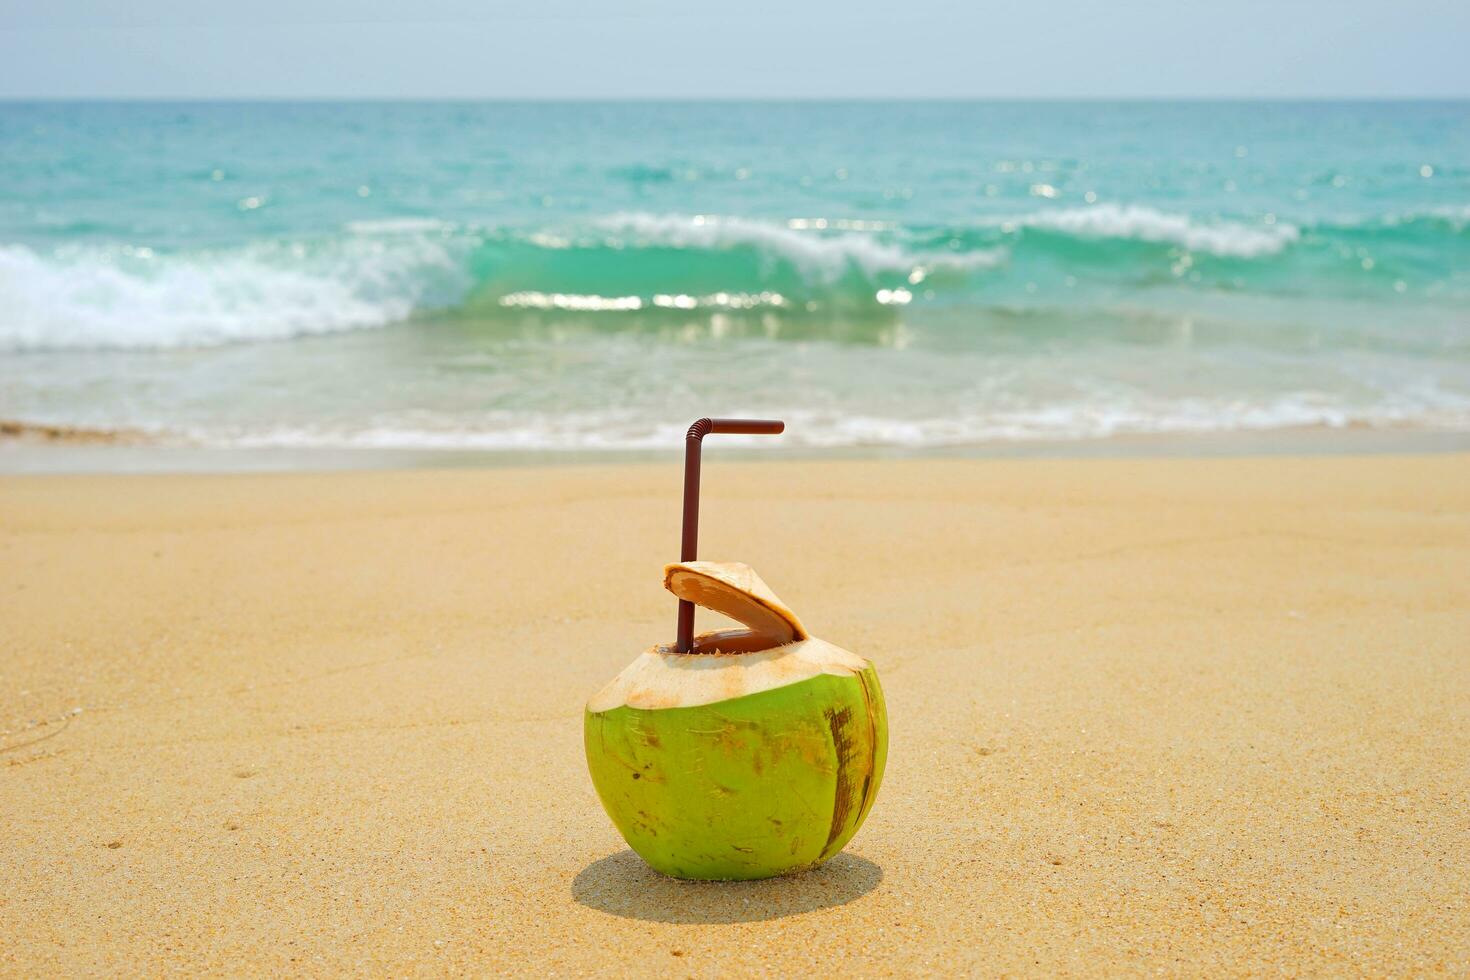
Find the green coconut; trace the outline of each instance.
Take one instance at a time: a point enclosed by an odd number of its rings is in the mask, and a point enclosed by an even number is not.
[[[876,672],[865,658],[808,635],[797,618],[749,567],[739,563],[687,562],[666,567],[665,584],[675,595],[743,623],[745,627],[701,634],[688,654],[663,645],[644,652],[586,705],[585,744],[591,777],[602,803],[629,846],[657,871],[679,878],[731,880],[765,878],[815,867],[839,852],[862,824],[878,791],[887,751],[886,711]]]

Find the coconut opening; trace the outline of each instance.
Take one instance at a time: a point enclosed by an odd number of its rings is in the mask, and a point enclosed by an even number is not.
[[[785,644],[773,643],[771,635],[744,628],[737,627],[709,631],[694,636],[689,653],[710,655],[758,652]]]
[[[809,635],[796,616],[749,566],[739,563],[693,562],[666,565],[665,586],[680,598],[738,621],[745,626],[719,629],[696,636],[690,653],[677,653],[671,645],[660,645],[645,652],[587,703],[590,711],[599,712],[625,706],[643,709],[682,707],[706,704],[762,692],[822,674],[849,676],[868,667],[866,659]]]

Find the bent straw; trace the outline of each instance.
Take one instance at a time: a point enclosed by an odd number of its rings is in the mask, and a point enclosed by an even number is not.
[[[781,434],[784,430],[784,422],[776,420],[724,419],[700,418],[691,425],[686,436],[685,472],[684,477],[682,531],[680,562],[696,561],[698,530],[701,457],[702,441],[705,435],[715,433],[748,434]],[[676,652],[689,653],[693,645],[694,603],[680,599],[678,606]]]

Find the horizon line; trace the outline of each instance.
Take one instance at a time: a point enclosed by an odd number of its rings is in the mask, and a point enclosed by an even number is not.
[[[654,103],[679,104],[724,103],[904,103],[923,102],[946,103],[1196,103],[1359,103],[1470,102],[1470,94],[1365,95],[1102,95],[865,95],[843,96],[811,95],[774,96],[762,95],[657,96],[653,95],[599,96],[569,95],[565,96],[435,95],[230,95],[208,96],[178,95],[0,95],[0,103],[424,103],[549,103]]]

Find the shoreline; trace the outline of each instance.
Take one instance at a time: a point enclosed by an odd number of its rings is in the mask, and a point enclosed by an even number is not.
[[[551,449],[529,450],[206,446],[174,441],[134,430],[112,430],[0,420],[0,476],[77,474],[311,472],[607,465],[666,463],[681,459],[682,445],[676,442],[666,449]],[[814,462],[829,460],[1052,459],[1138,459],[1184,457],[1391,455],[1470,452],[1470,431],[1394,428],[1310,426],[1306,427],[1202,433],[1147,433],[1074,440],[1018,440],[916,447],[892,445],[775,448],[721,445],[720,456],[730,460],[782,460]]]

